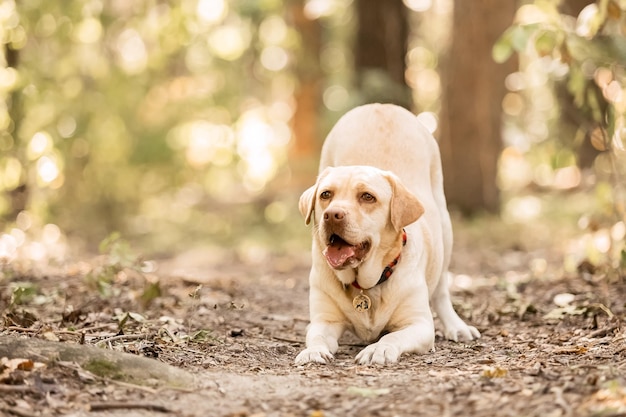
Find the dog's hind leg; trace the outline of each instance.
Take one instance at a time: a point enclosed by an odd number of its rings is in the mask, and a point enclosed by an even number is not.
[[[431,297],[431,304],[434,310],[437,314],[443,325],[444,329],[444,334],[447,339],[455,341],[466,341],[473,340],[480,337],[480,333],[475,327],[467,325],[458,315],[454,309],[451,301],[448,286],[449,273],[445,271],[438,283]]]

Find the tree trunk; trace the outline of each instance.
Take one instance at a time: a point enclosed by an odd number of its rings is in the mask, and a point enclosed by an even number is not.
[[[501,149],[502,112],[501,103],[506,91],[504,84],[505,77],[516,69],[516,61],[512,60],[502,65],[494,63],[491,53],[493,44],[512,22],[516,7],[516,0],[485,0],[478,2],[456,0],[454,9],[453,40],[442,72],[443,86],[443,100],[441,118],[441,148],[444,174],[444,182],[448,203],[467,215],[484,210],[497,213],[500,203],[496,181],[498,160]]]
[[[9,153],[19,157],[20,153],[19,149],[18,135],[19,125],[22,119],[21,89],[15,89],[10,94],[7,101],[8,110],[11,121],[11,125],[8,132],[13,138],[13,148]],[[8,222],[14,221],[17,215],[27,207],[29,199],[29,188],[27,184],[26,175],[23,173],[20,182],[15,188],[8,191],[10,202],[10,208],[5,217]],[[15,49],[10,45],[6,43],[4,50],[7,68],[13,68],[17,71],[20,60],[19,50]],[[22,166],[27,169],[26,165]],[[4,219],[0,218],[0,221]]]
[[[355,56],[355,68],[359,89],[364,102],[391,102],[411,109],[411,90],[406,83],[405,78],[407,45],[409,32],[408,25],[407,9],[403,4],[402,0],[356,0],[356,10],[358,21]]]
[[[304,0],[293,1],[290,10],[290,18],[301,36],[303,45],[296,70],[299,85],[294,95],[295,105],[295,110],[292,121],[293,131],[293,141],[289,151],[289,162],[291,173],[291,183],[300,190],[312,184],[311,172],[317,172],[317,163],[322,143],[319,130],[319,116],[321,104],[321,95],[322,75],[319,62],[321,47],[321,27],[319,22],[308,18],[304,12]]]

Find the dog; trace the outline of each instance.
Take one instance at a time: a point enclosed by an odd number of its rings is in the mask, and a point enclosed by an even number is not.
[[[299,208],[307,225],[312,221],[312,265],[309,278],[309,298],[310,320],[306,336],[306,347],[295,359],[296,365],[331,362],[338,348],[338,340],[347,329],[369,344],[354,358],[358,364],[387,364],[396,362],[403,353],[425,353],[434,349],[435,331],[430,304],[442,323],[445,337],[454,341],[469,341],[480,337],[479,331],[462,320],[452,307],[448,287],[448,269],[452,248],[452,227],[445,199],[440,155],[437,141],[410,111],[391,104],[369,104],[351,109],[337,122],[328,135],[322,148],[319,173],[316,184],[304,191],[299,200]]]

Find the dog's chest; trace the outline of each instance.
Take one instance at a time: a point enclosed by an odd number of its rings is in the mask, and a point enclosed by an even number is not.
[[[352,331],[361,339],[367,341],[371,341],[376,340],[387,327],[390,318],[387,306],[382,301],[379,291],[365,292],[361,293],[361,291],[354,289],[347,290],[342,309],[352,327]],[[370,305],[368,309],[363,311],[357,310],[354,305],[355,299],[364,295],[369,299]]]

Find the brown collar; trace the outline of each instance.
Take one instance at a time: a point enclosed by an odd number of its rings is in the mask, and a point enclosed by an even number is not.
[[[397,257],[392,260],[384,269],[379,280],[374,286],[380,285],[389,279],[393,272],[395,267],[401,258],[402,252],[400,252]],[[403,228],[402,239],[402,246],[404,247],[407,242],[407,235],[405,230]],[[358,283],[356,277],[351,285],[358,289],[363,289]]]

